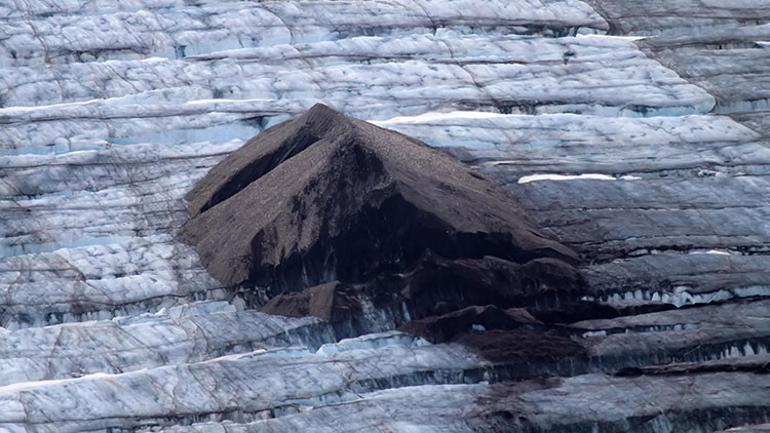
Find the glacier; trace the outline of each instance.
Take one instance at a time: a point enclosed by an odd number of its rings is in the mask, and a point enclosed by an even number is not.
[[[770,4],[762,0],[673,0],[664,2],[635,0],[279,0],[263,1],[199,0],[11,0],[0,3],[0,431],[7,432],[504,432],[669,432],[766,431],[770,416],[770,387],[766,368],[770,343],[770,137]],[[184,196],[210,169],[261,131],[309,108],[318,101],[445,150],[511,192],[541,230],[579,252],[591,300],[620,312],[617,317],[581,319],[561,324],[559,333],[583,351],[573,357],[499,364],[455,342],[432,343],[392,329],[389,317],[372,310],[367,335],[343,332],[318,319],[276,316],[249,309],[244,299],[209,276],[193,248],[178,241],[175,234],[189,218]]]

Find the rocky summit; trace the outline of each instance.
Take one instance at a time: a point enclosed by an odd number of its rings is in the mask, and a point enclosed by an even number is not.
[[[18,0],[0,2],[0,433],[298,433],[743,433],[770,432],[770,4],[767,0]]]
[[[396,327],[406,321],[444,313],[475,305],[493,305],[503,308],[577,303],[585,293],[577,267],[577,256],[571,249],[540,235],[509,194],[447,154],[400,133],[357,120],[319,104],[302,115],[267,129],[216,165],[187,195],[194,217],[180,230],[180,238],[194,246],[210,274],[239,293],[254,308],[271,299],[264,311],[294,316],[308,314],[339,322],[361,333],[372,330],[371,314],[365,306],[369,305]]]

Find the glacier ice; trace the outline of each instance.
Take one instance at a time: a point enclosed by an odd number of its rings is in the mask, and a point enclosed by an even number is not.
[[[245,2],[226,0],[28,0],[0,2],[0,424],[8,432],[116,431],[277,432],[465,432],[524,427],[534,431],[714,431],[768,421],[768,375],[731,371],[615,377],[617,369],[668,363],[750,362],[766,360],[770,339],[767,319],[770,273],[768,95],[768,6],[766,1],[519,0],[273,1]],[[434,344],[394,331],[392,316],[366,305],[370,335],[354,337],[313,318],[286,318],[244,309],[242,298],[207,275],[193,251],[173,237],[188,215],[183,195],[215,164],[254,135],[319,101],[447,150],[509,190],[547,232],[580,251],[591,294],[624,314],[620,317],[571,323],[562,330],[585,349],[588,357],[538,366],[496,366],[456,344]],[[573,377],[531,379],[530,374]],[[566,177],[568,182],[530,181]]]

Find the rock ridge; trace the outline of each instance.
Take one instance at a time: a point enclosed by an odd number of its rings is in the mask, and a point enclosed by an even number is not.
[[[551,308],[579,300],[584,283],[576,267],[577,255],[567,247],[540,234],[510,195],[445,153],[407,136],[344,115],[318,103],[304,114],[263,131],[212,169],[187,195],[192,219],[181,229],[180,238],[195,247],[210,273],[226,286],[235,287],[251,307],[264,307],[266,312],[291,316],[314,315],[331,322],[349,321],[373,308],[386,319],[382,327],[393,328],[408,321],[447,313],[476,305],[492,305],[505,309],[514,307]],[[371,331],[372,320],[358,320],[352,333]]]

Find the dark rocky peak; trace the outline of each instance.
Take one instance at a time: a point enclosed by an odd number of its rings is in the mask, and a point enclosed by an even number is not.
[[[345,299],[344,311],[357,311],[350,300],[370,299],[374,306],[390,311],[394,323],[475,305],[495,304],[502,308],[543,304],[555,305],[578,296],[583,283],[575,267],[576,255],[568,248],[539,234],[508,194],[446,154],[402,134],[348,117],[322,105],[317,105],[303,115],[266,130],[217,165],[188,195],[193,218],[181,230],[181,238],[194,246],[211,274],[225,285],[249,290],[259,286],[269,299],[286,292],[308,291],[303,294],[288,294],[266,307],[271,311],[298,312],[332,318],[336,300]],[[260,304],[266,300],[253,297],[250,304]],[[344,285],[323,285],[338,280]]]
[[[204,180],[198,183],[187,195],[191,214],[195,216],[229,198],[285,161],[320,140],[344,136],[350,132],[351,125],[343,115],[322,104],[317,104],[300,116],[270,128],[253,138],[210,171]]]

